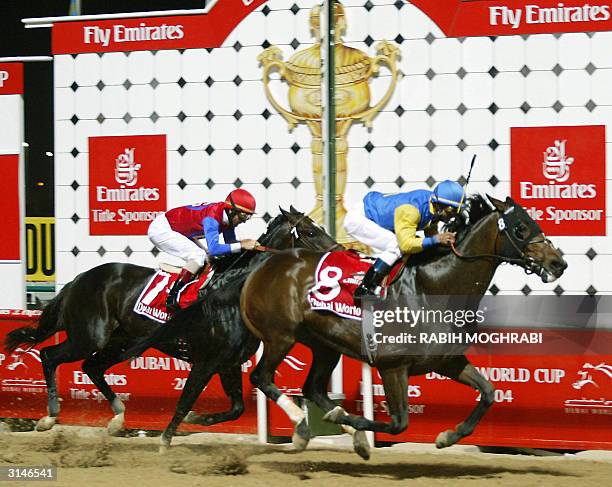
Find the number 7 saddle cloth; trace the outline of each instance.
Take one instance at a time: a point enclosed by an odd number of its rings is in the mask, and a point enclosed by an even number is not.
[[[315,271],[315,285],[309,290],[308,299],[311,309],[328,311],[344,318],[361,320],[362,314],[362,308],[354,304],[353,295],[356,289],[361,283],[365,274],[374,262],[373,258],[353,250],[328,252],[324,254],[319,262]],[[403,261],[399,260],[394,266],[383,284],[381,294],[383,294],[387,283],[391,283],[403,266]]]
[[[166,305],[167,296],[174,283],[178,277],[177,273],[169,272],[160,268],[153,276],[144,288],[136,302],[133,311],[163,324],[170,318],[172,314],[168,312]],[[197,300],[199,295],[199,291],[205,287],[211,279],[214,272],[211,266],[206,266],[199,275],[191,281],[185,284],[179,292],[178,302],[181,309],[187,308]]]

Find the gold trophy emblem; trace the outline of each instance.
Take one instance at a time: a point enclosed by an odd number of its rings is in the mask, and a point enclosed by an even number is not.
[[[344,231],[343,222],[346,211],[343,202],[347,176],[348,131],[354,121],[360,121],[370,128],[375,117],[389,100],[397,84],[399,73],[396,63],[401,51],[396,45],[383,40],[375,45],[377,55],[372,58],[360,50],[345,46],[341,41],[347,27],[344,6],[337,1],[334,6],[335,29],[336,130],[336,159],[337,169],[336,189],[336,237],[340,243],[358,246]],[[291,131],[300,122],[306,123],[312,135],[311,147],[316,195],[315,206],[308,215],[319,224],[323,223],[323,143],[322,139],[321,66],[320,6],[314,6],[310,14],[310,28],[317,42],[310,47],[297,52],[286,63],[278,46],[270,46],[257,57],[263,68],[263,79],[266,94],[271,104],[286,120]],[[386,65],[391,72],[391,83],[386,93],[375,106],[370,106],[371,98],[368,80],[377,75],[382,65]],[[289,111],[276,101],[270,90],[270,73],[275,69],[289,86]]]

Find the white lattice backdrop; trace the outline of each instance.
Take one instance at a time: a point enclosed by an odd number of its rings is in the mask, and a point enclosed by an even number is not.
[[[154,266],[157,254],[146,237],[92,237],[88,235],[88,169],[87,140],[88,136],[164,133],[168,136],[168,206],[220,199],[237,184],[257,195],[260,218],[240,227],[239,236],[258,235],[281,205],[309,210],[315,202],[308,128],[300,125],[290,134],[285,121],[266,101],[257,57],[270,43],[280,47],[285,59],[314,42],[309,31],[309,9],[317,1],[271,1],[245,19],[220,48],[63,56],[55,57],[57,280],[61,286],[80,272],[103,262],[125,261]],[[469,189],[502,198],[509,194],[510,161],[509,140],[511,126],[604,124],[612,121],[612,78],[612,32],[449,39],[420,11],[406,2],[345,0],[348,29],[345,42],[374,56],[374,43],[383,39],[395,42],[403,52],[400,64],[404,76],[387,106],[378,116],[371,131],[356,123],[349,132],[349,179],[346,196],[348,206],[370,190],[394,191],[428,187],[445,178],[457,179],[464,175],[473,153],[479,156]],[[516,269],[502,267],[496,274],[492,292],[612,292],[608,277],[612,270],[612,241],[605,237],[556,237],[570,266],[561,280],[548,286]],[[372,100],[377,101],[388,87],[389,75],[385,71],[372,82]],[[276,82],[274,94],[286,104],[286,89]]]

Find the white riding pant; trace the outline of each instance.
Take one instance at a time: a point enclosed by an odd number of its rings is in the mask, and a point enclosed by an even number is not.
[[[392,232],[380,226],[366,216],[363,200],[359,202],[347,212],[344,221],[344,228],[350,235],[373,249],[375,258],[379,258],[389,265],[393,265],[401,256],[401,252],[399,246],[396,235]]]
[[[188,263],[192,262],[201,268],[207,260],[207,255],[206,251],[192,240],[185,236],[173,230],[172,229],[165,215],[161,214],[152,221],[148,229],[148,235],[151,241],[161,250],[171,255],[182,258]],[[197,270],[188,269],[195,273]]]

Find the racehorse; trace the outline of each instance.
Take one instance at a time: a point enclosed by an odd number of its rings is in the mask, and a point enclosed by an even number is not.
[[[222,259],[215,265],[216,271],[202,298],[187,309],[179,311],[173,318],[163,325],[133,312],[136,300],[156,270],[131,264],[110,263],[100,265],[77,276],[45,307],[37,327],[22,327],[10,332],[5,341],[6,350],[13,351],[21,344],[35,345],[64,329],[68,338],[60,344],[43,348],[40,355],[48,392],[48,415],[38,421],[36,429],[42,432],[53,427],[60,412],[55,376],[56,369],[60,364],[84,359],[82,369],[108,400],[115,415],[108,424],[109,434],[116,434],[123,429],[125,406],[112,390],[104,378],[104,371],[125,359],[121,354],[160,327],[173,331],[165,338],[161,332],[154,347],[166,354],[192,362],[192,368],[179,400],[176,413],[162,436],[162,444],[167,446],[179,425],[213,375],[219,373],[224,390],[232,402],[230,411],[202,416],[191,414],[191,422],[207,425],[238,418],[243,410],[241,364],[255,352],[259,343],[243,326],[238,307],[240,289],[249,271],[270,254],[260,252],[247,252]],[[339,247],[323,229],[292,207],[289,213],[284,211],[270,222],[266,233],[258,241],[270,250],[303,247],[320,250]],[[210,309],[221,309],[216,321],[204,320]],[[234,302],[234,308],[225,305]]]
[[[307,297],[308,291],[314,287],[315,270],[324,253],[297,249],[274,255],[249,275],[241,292],[241,311],[246,325],[264,344],[263,355],[251,376],[251,382],[284,410],[294,424],[294,445],[299,449],[305,448],[310,438],[310,432],[302,410],[277,389],[273,381],[275,370],[297,341],[311,347],[313,359],[309,374],[303,387],[303,395],[317,404],[326,414],[325,419],[360,430],[398,434],[408,427],[407,378],[434,371],[476,389],[482,394],[479,402],[468,418],[453,430],[444,431],[436,437],[437,448],[450,446],[471,433],[494,400],[494,388],[463,355],[467,345],[457,354],[424,355],[388,354],[377,355],[371,363],[380,372],[391,419],[390,423],[375,421],[349,414],[329,399],[326,390],[331,374],[342,353],[365,362],[362,352],[362,330],[359,322],[342,318],[330,313],[311,310]],[[528,272],[535,272],[546,282],[560,277],[567,266],[561,254],[544,235],[525,210],[508,197],[504,203],[489,196],[492,208],[482,196],[472,196],[468,203],[469,220],[457,235],[457,247],[453,253],[442,248],[409,257],[410,266],[388,290],[389,296],[410,295],[484,295],[499,264],[506,261],[521,266]],[[367,442],[360,445],[354,435],[354,448],[364,459],[369,456]],[[280,297],[276,299],[263,299],[262,288],[266,295]]]

